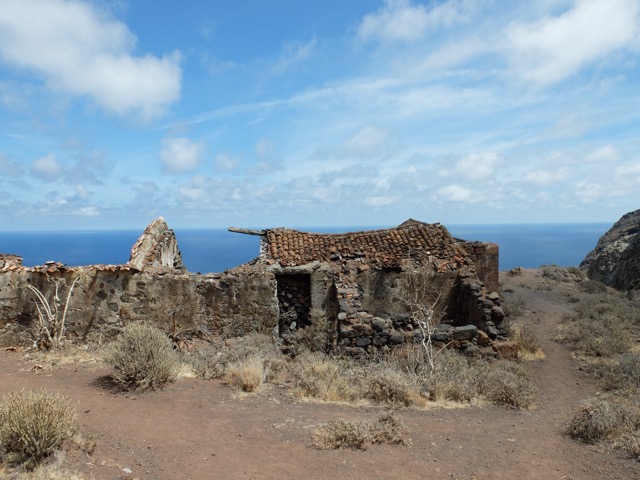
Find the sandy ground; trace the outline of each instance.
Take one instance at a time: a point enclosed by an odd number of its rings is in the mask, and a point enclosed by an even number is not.
[[[640,463],[625,457],[623,453],[600,446],[583,445],[564,436],[562,432],[574,409],[595,391],[595,386],[582,374],[567,348],[553,341],[553,328],[571,308],[560,287],[540,287],[545,281],[536,270],[528,270],[518,276],[503,275],[503,288],[526,301],[526,312],[522,318],[537,334],[547,358],[528,364],[541,393],[536,408],[526,411],[491,406],[456,408],[435,407],[429,410],[404,409],[400,413],[410,430],[412,444],[408,446],[374,446],[365,451],[322,451],[312,447],[311,438],[315,425],[340,417],[351,419],[376,418],[383,408],[303,403],[288,397],[280,387],[270,387],[256,394],[239,395],[218,381],[182,379],[157,392],[127,395],[113,391],[105,379],[110,370],[91,362],[64,363],[28,356],[19,352],[0,352],[1,394],[24,388],[43,388],[68,395],[77,406],[78,421],[84,431],[97,437],[97,449],[89,456],[74,448],[67,451],[66,466],[83,474],[88,479],[143,479],[166,480],[245,479],[558,479],[640,479]],[[37,363],[45,368],[33,371]]]

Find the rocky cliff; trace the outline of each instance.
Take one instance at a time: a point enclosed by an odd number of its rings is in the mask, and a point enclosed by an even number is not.
[[[600,238],[594,250],[589,253],[579,267],[584,269],[590,279],[601,281],[607,285],[623,291],[640,290],[640,209],[626,214],[607,232]]]

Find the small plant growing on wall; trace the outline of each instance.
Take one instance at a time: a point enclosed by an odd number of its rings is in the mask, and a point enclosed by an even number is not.
[[[35,297],[34,301],[37,313],[37,322],[35,328],[36,342],[39,348],[43,348],[47,350],[56,349],[61,347],[65,336],[67,316],[74,289],[81,279],[81,275],[76,275],[67,289],[67,280],[63,278],[47,278],[48,283],[53,285],[53,298],[47,298],[47,291],[43,288],[41,289],[31,284],[25,284],[18,287],[26,289],[33,293]]]

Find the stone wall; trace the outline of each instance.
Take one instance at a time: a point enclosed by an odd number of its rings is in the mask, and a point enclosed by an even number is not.
[[[471,276],[459,278],[456,289],[453,292],[451,303],[457,307],[449,322],[458,325],[473,325],[488,334],[490,338],[494,339],[501,333],[502,323],[504,317],[504,313],[501,307],[501,299],[497,292],[488,290],[478,279]]]
[[[463,247],[475,264],[478,278],[486,287],[490,291],[499,291],[499,247],[496,243],[478,242],[463,241],[458,244]]]
[[[32,284],[51,297],[53,293],[52,279],[58,278],[65,279],[69,285],[76,274],[84,278],[76,287],[71,301],[67,321],[67,339],[79,342],[105,340],[113,336],[126,324],[135,321],[146,321],[156,324],[166,332],[178,335],[202,335],[226,337],[244,334],[254,331],[271,332],[277,328],[278,310],[275,276],[267,272],[241,268],[215,275],[169,274],[160,275],[143,273],[124,268],[100,269],[93,267],[65,269],[50,273],[42,273],[31,268],[0,274],[0,346],[33,343],[32,325],[37,316],[32,293],[19,285]]]

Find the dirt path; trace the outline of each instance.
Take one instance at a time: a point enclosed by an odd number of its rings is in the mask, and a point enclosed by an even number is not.
[[[1,394],[21,388],[45,388],[66,394],[77,403],[79,422],[85,431],[98,437],[97,449],[90,457],[72,449],[67,456],[67,465],[82,472],[87,479],[203,480],[216,479],[315,479],[338,478],[363,479],[640,479],[640,464],[604,447],[585,446],[563,436],[562,431],[576,406],[594,392],[593,384],[581,375],[567,350],[552,340],[554,326],[570,308],[557,294],[538,288],[541,280],[536,271],[526,271],[522,276],[505,277],[505,286],[526,301],[528,310],[524,318],[539,338],[547,357],[530,365],[541,394],[537,407],[529,412],[497,407],[437,408],[427,411],[408,409],[400,412],[410,429],[413,444],[405,447],[375,446],[366,451],[320,451],[311,447],[311,435],[315,425],[337,418],[375,418],[383,409],[295,402],[276,386],[254,395],[237,396],[220,382],[184,379],[159,392],[129,396],[109,391],[101,380],[109,371],[92,363],[60,364],[43,363],[44,371],[30,372],[36,361],[19,353],[0,352]]]

